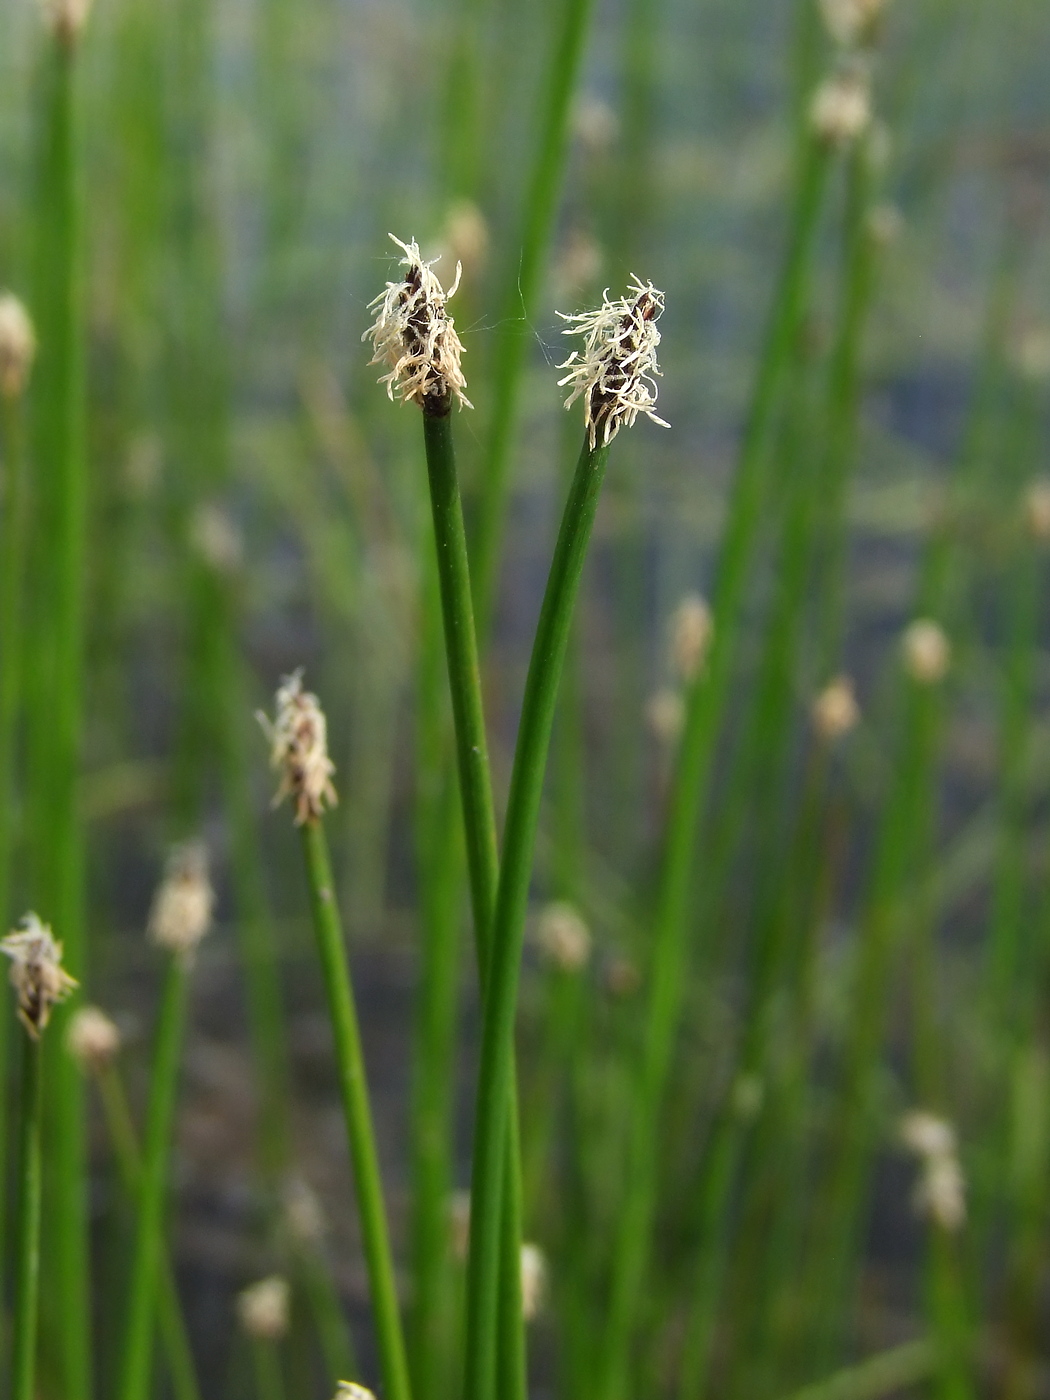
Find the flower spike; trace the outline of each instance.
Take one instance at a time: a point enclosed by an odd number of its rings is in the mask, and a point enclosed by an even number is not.
[[[388,373],[379,377],[392,401],[396,392],[402,402],[414,402],[424,409],[437,414],[447,413],[454,398],[461,406],[474,407],[464,394],[466,383],[459,363],[464,350],[445,306],[458,288],[462,269],[458,262],[454,281],[446,294],[432,268],[437,259],[424,263],[416,240],[405,243],[390,234],[390,238],[405,252],[400,264],[407,269],[402,282],[388,282],[385,290],[370,303],[369,309],[376,312],[376,320],[361,338],[372,342],[374,353],[370,364],[388,366]]]
[[[64,1000],[79,984],[61,966],[62,945],[54,939],[50,927],[44,924],[34,912],[25,915],[17,928],[0,941],[0,951],[13,960],[9,976],[18,998],[18,1017],[30,1037],[36,1041],[48,1024],[53,1007]]]
[[[661,375],[655,354],[661,338],[655,324],[664,310],[664,295],[649,282],[643,284],[636,276],[632,281],[630,297],[610,301],[606,288],[601,308],[571,315],[556,313],[569,324],[563,334],[584,336],[583,350],[573,351],[560,368],[570,370],[558,387],[572,386],[564,407],[569,408],[578,397],[585,396],[585,418],[591,450],[609,444],[623,425],[630,427],[641,413],[660,426],[671,426],[654,413],[658,392],[655,378]]]
[[[281,774],[281,781],[273,801],[275,807],[288,795],[294,800],[296,810],[295,823],[299,825],[319,819],[327,806],[336,804],[337,796],[331,780],[336,768],[328,756],[326,720],[316,695],[303,690],[301,668],[284,679],[276,694],[276,716],[272,721],[262,712],[257,712],[257,717],[271,744],[271,766]]]

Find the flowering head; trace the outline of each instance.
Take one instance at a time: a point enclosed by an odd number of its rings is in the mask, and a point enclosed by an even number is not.
[[[62,945],[54,939],[50,927],[42,923],[34,912],[25,915],[17,928],[0,941],[0,951],[11,959],[10,980],[17,994],[19,1019],[32,1039],[37,1041],[48,1024],[53,1007],[65,999],[79,984],[61,967]]]
[[[66,1033],[66,1048],[80,1067],[87,1072],[98,1074],[110,1065],[120,1049],[121,1039],[119,1028],[99,1007],[88,1005],[80,1008],[70,1018]]]
[[[281,774],[280,783],[272,805],[277,805],[286,797],[291,796],[296,804],[296,825],[319,819],[326,807],[335,804],[337,796],[331,781],[335,768],[328,755],[326,721],[316,695],[303,690],[302,669],[283,680],[276,694],[276,714],[273,721],[260,711],[257,717],[271,743],[271,766]]]
[[[23,303],[11,293],[0,294],[0,394],[12,400],[23,392],[36,350],[36,340],[34,328]]]
[[[458,263],[456,276],[447,294],[432,270],[433,262],[423,262],[417,242],[405,243],[390,234],[391,238],[404,252],[405,277],[399,282],[388,282],[385,290],[368,307],[376,312],[376,320],[361,338],[372,342],[374,354],[370,364],[388,366],[388,372],[380,377],[392,401],[396,392],[402,402],[414,402],[427,411],[439,416],[449,412],[453,400],[472,408],[464,392],[466,384],[460,365],[463,347],[445,307],[459,286],[461,267]]]
[[[651,284],[634,279],[630,297],[610,301],[606,290],[601,308],[571,315],[557,314],[569,324],[563,334],[583,336],[583,350],[574,350],[560,368],[570,371],[558,384],[572,387],[565,408],[583,396],[590,449],[609,444],[623,425],[631,426],[640,413],[661,426],[670,426],[656,415],[658,365],[656,351],[661,339],[656,323],[664,309],[664,295]]]
[[[148,931],[153,942],[187,962],[191,961],[201,940],[210,928],[215,898],[215,893],[209,877],[207,849],[200,841],[190,841],[173,848],[168,857],[164,876],[156,891],[149,916]]]

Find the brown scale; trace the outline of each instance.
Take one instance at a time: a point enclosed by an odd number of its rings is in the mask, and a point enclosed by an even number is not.
[[[595,441],[601,446],[606,440],[606,425],[619,401],[620,395],[630,382],[633,376],[622,368],[622,362],[638,349],[637,341],[634,335],[628,333],[619,344],[622,348],[621,362],[608,374],[604,376],[606,388],[596,384],[590,393],[590,415],[595,428]],[[639,315],[644,322],[653,320],[657,310],[656,302],[648,290],[641,292],[632,307],[621,317],[620,326],[628,331],[632,331]]]
[[[407,349],[414,355],[432,360],[428,367],[426,385],[423,391],[425,397],[431,397],[450,408],[451,396],[446,380],[434,367],[432,359],[426,354],[432,315],[435,309],[425,297],[416,297],[422,288],[421,268],[413,266],[409,269],[398,300],[402,306],[416,302],[415,307],[409,311],[404,337]],[[439,354],[444,333],[443,327],[434,346],[434,358]],[[443,310],[438,309],[438,313],[444,318]]]

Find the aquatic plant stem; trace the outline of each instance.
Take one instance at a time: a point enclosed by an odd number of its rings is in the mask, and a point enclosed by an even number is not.
[[[42,1048],[39,1042],[27,1036],[23,1040],[23,1060],[20,1093],[21,1120],[19,1129],[18,1168],[19,1195],[14,1244],[14,1302],[12,1322],[11,1400],[35,1400],[35,1368],[37,1341],[38,1292],[40,1252],[41,1179],[41,1147],[40,1142],[42,1091]]]
[[[170,1255],[162,1241],[156,1306],[158,1327],[166,1354],[173,1392],[177,1400],[200,1400],[200,1390]],[[123,1086],[116,1068],[110,1065],[98,1072],[97,1083],[110,1143],[123,1190],[131,1203],[136,1206],[141,1196],[142,1176],[141,1153],[132,1117]]]
[[[309,819],[300,826],[312,916],[326,990],[335,1045],[335,1056],[370,1284],[375,1328],[387,1400],[410,1400],[411,1392],[373,1127],[358,1023],[326,838],[320,820]]]
[[[785,263],[780,277],[745,428],[715,586],[713,639],[707,668],[693,685],[687,701],[686,723],[670,795],[653,931],[653,948],[641,1053],[628,1116],[628,1162],[625,1193],[612,1260],[612,1282],[600,1361],[599,1400],[622,1400],[626,1387],[633,1324],[647,1266],[654,1201],[658,1118],[683,1002],[690,910],[696,870],[695,845],[709,780],[713,752],[728,693],[734,659],[738,616],[746,589],[766,492],[768,437],[807,296],[810,263],[831,162],[830,149],[810,137],[804,148]]]
[[[151,1384],[155,1314],[164,1249],[164,1221],[171,1140],[187,999],[188,969],[184,957],[173,956],[166,973],[159,1011],[139,1190],[137,1194],[138,1215],[129,1286],[125,1342],[117,1393],[120,1400],[148,1400]]]
[[[487,999],[492,957],[492,925],[496,907],[499,867],[497,838],[465,528],[457,477],[449,403],[440,411],[424,408],[423,423],[449,679],[478,959],[483,996]],[[524,1323],[520,1295],[521,1193],[516,1076],[512,1065],[508,1093],[508,1124],[505,1147],[498,1359],[501,1396],[509,1399],[526,1395]]]
[[[30,821],[29,866],[32,901],[61,933],[67,966],[74,976],[84,979],[85,961],[82,899],[83,857],[77,785],[83,684],[84,568],[86,530],[85,405],[81,279],[81,204],[78,182],[76,77],[79,42],[76,27],[50,24],[41,69],[41,110],[32,296],[40,348],[33,389],[34,534],[32,563],[37,576],[30,629],[29,766]],[[58,1364],[65,1400],[89,1400],[92,1384],[87,1207],[87,1159],[82,1078],[68,1057],[56,1054],[51,1072],[49,1116],[54,1115],[55,1148],[48,1165],[54,1176],[54,1205],[48,1216],[49,1256],[53,1250],[53,1288],[61,1318]],[[60,1043],[65,1012],[56,1018],[56,1038]]]
[[[477,1095],[472,1180],[471,1232],[467,1282],[467,1326],[464,1391],[467,1400],[493,1400],[495,1376],[497,1300],[500,1248],[500,1203],[507,1102],[512,1082],[514,1024],[521,954],[537,824],[561,670],[568,642],[574,605],[606,465],[608,448],[592,450],[586,443],[580,455],[564,513],[537,628],[524,695],[509,796],[485,998],[481,1058]]]

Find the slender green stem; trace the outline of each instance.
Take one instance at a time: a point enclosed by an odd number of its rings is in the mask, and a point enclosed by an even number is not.
[[[253,1338],[250,1341],[258,1400],[285,1400],[286,1392],[279,1351],[276,1344],[269,1339]]]
[[[167,1357],[175,1400],[200,1400],[200,1390],[170,1254],[162,1241],[157,1302],[158,1326]],[[138,1207],[142,1186],[142,1160],[136,1132],[124,1089],[117,1070],[108,1065],[98,1075],[97,1082],[110,1142],[123,1190],[131,1203]]]
[[[812,139],[805,146],[786,261],[782,271],[745,429],[715,590],[713,643],[707,669],[691,689],[679,760],[671,792],[655,914],[648,1003],[644,1015],[643,1046],[629,1113],[626,1194],[619,1220],[612,1264],[612,1281],[600,1366],[600,1400],[621,1400],[626,1386],[633,1323],[647,1265],[654,1198],[658,1116],[683,1003],[689,915],[696,871],[695,842],[710,776],[711,760],[728,693],[734,659],[738,617],[746,588],[766,493],[768,439],[779,394],[790,361],[807,292],[809,268],[830,164],[830,152]]]
[[[593,0],[562,0],[560,27],[551,64],[538,145],[525,196],[521,234],[513,243],[514,261],[509,269],[499,325],[504,328],[494,347],[494,404],[485,448],[482,495],[474,575],[474,585],[481,636],[488,634],[507,497],[507,485],[523,373],[541,286],[545,260],[552,235],[567,152],[569,116],[585,47]]]
[[[478,959],[483,993],[487,999],[492,957],[492,928],[498,888],[498,849],[466,538],[451,430],[450,404],[441,412],[424,411],[423,420],[450,690],[451,694]],[[508,1124],[503,1181],[498,1366],[500,1394],[508,1400],[526,1395],[525,1343],[520,1294],[521,1196],[516,1076],[512,1067],[509,1089]]]
[[[15,1286],[12,1325],[11,1400],[35,1400],[34,1381],[37,1341],[38,1288],[40,1253],[41,1178],[41,1071],[42,1049],[39,1042],[25,1036],[23,1046],[18,1157],[19,1196],[14,1246]]]
[[[579,459],[563,517],[537,629],[525,691],[508,802],[501,869],[491,940],[491,958],[485,999],[480,1072],[477,1093],[472,1182],[471,1235],[468,1267],[465,1390],[466,1400],[490,1400],[494,1392],[497,1293],[500,1252],[500,1204],[506,1112],[512,1081],[514,1024],[521,953],[537,823],[561,669],[569,636],[573,609],[605,470],[607,448],[592,451],[585,443]]]
[[[42,126],[38,159],[39,197],[32,298],[40,348],[33,389],[35,532],[33,566],[41,585],[34,589],[32,626],[29,630],[32,694],[28,704],[32,819],[29,868],[33,903],[62,934],[66,966],[82,981],[86,972],[82,901],[82,839],[76,789],[79,760],[82,695],[86,518],[85,411],[76,104],[77,36],[52,25],[42,67]],[[48,1228],[53,1231],[55,1288],[62,1320],[58,1365],[68,1400],[88,1400],[93,1387],[87,1225],[87,1160],[82,1078],[68,1056],[56,1056],[52,1079],[56,1148],[54,1160],[55,1195]],[[56,1016],[56,1039],[60,1039],[66,1012]]]
[[[170,1149],[187,1000],[188,972],[183,958],[172,957],[166,975],[159,1009],[138,1206],[138,1215],[131,1269],[125,1339],[118,1390],[119,1400],[148,1400],[151,1384],[155,1312],[164,1250],[164,1222]]]
[[[388,1400],[410,1400],[411,1392],[375,1141],[356,1011],[326,839],[320,821],[312,820],[301,827],[312,916],[327,994],[335,1044],[336,1060],[372,1297],[372,1305],[384,1384]]]

